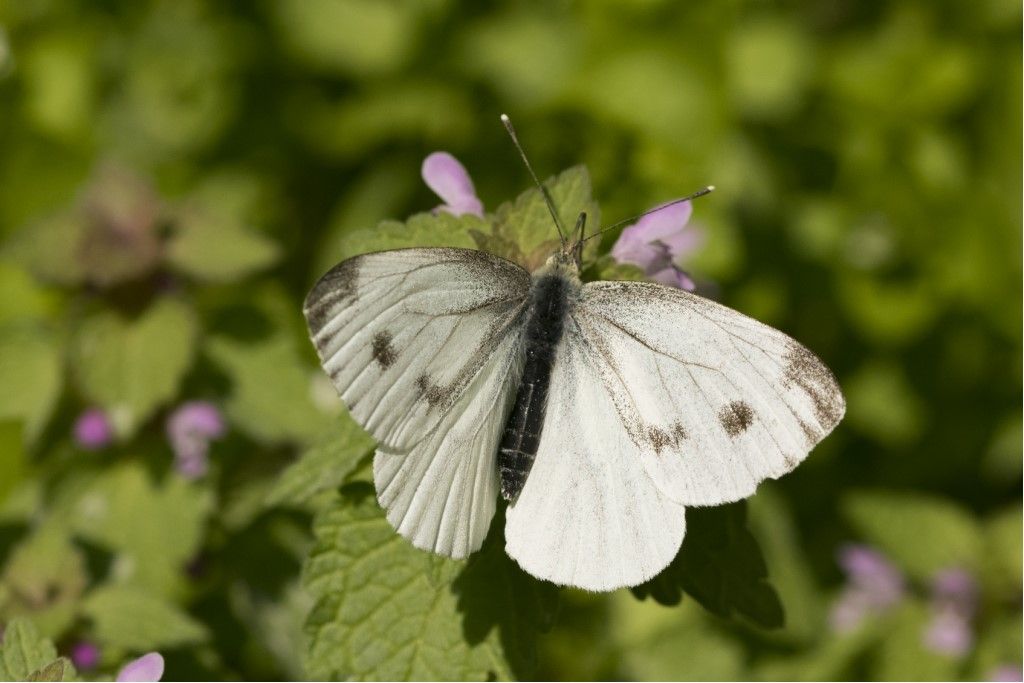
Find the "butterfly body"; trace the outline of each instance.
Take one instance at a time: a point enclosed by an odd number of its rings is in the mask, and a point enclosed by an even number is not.
[[[524,363],[515,400],[498,450],[498,462],[502,496],[511,502],[518,494],[528,475],[538,448],[543,428],[551,375],[559,342],[562,337],[566,318],[570,315],[581,285],[575,264],[560,259],[556,256],[534,274],[528,297],[529,303],[525,313],[523,344]]]

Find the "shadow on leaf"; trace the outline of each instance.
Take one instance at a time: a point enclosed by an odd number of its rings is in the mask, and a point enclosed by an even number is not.
[[[784,625],[784,610],[775,589],[768,581],[767,567],[759,545],[746,526],[746,503],[741,501],[733,504],[709,508],[692,508],[687,511],[687,531],[681,550],[665,570],[651,580],[632,589],[633,594],[641,600],[649,597],[664,605],[677,605],[685,592],[713,614],[725,618],[741,617],[763,628],[778,628]]]
[[[518,678],[529,679],[536,667],[537,634],[551,629],[558,608],[559,588],[553,584],[536,579],[525,572],[505,553],[503,544],[505,517],[503,504],[497,511],[484,544],[452,584],[452,590],[458,597],[458,610],[463,616],[463,634],[470,644],[480,644],[496,627],[507,660]]]

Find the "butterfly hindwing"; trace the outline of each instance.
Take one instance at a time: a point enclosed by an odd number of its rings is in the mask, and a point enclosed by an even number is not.
[[[508,509],[506,524],[506,551],[530,574],[560,584],[601,591],[639,584],[660,572],[676,556],[685,532],[684,508],[662,492],[647,473],[635,445],[603,383],[598,357],[592,352],[582,330],[569,319],[552,371],[544,428],[534,463],[518,496]]]
[[[425,438],[454,407],[503,340],[519,328],[531,277],[525,270],[501,258],[474,249],[428,248],[387,251],[349,258],[324,275],[308,295],[304,309],[312,339],[323,366],[355,420],[383,446],[396,451],[407,450]]]

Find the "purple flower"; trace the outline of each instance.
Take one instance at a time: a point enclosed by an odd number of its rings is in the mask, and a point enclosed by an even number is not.
[[[865,545],[848,544],[841,547],[838,554],[838,563],[847,576],[847,583],[833,607],[830,617],[831,627],[838,632],[847,632],[855,628],[867,616],[884,612],[899,602],[904,595],[905,583],[901,572],[879,552]]]
[[[941,570],[932,578],[932,596],[935,601],[948,605],[966,616],[972,616],[977,608],[978,594],[978,587],[976,581],[969,571],[957,568]]]
[[[430,189],[446,203],[436,208],[456,215],[469,214],[483,217],[483,205],[475,193],[475,189],[472,181],[463,165],[449,153],[440,151],[428,155],[423,162],[421,172],[423,179]]]
[[[100,653],[99,649],[94,643],[87,641],[80,641],[71,648],[70,658],[77,670],[90,670],[96,667],[99,661]]]
[[[113,436],[113,428],[107,416],[101,409],[91,408],[82,413],[77,419],[73,428],[74,438],[79,447],[88,450],[100,450],[111,443]]]
[[[158,652],[150,652],[130,662],[123,666],[116,677],[116,681],[121,683],[134,682],[151,682],[160,681],[164,672],[164,659]]]
[[[1024,680],[1024,672],[1020,666],[1011,664],[1003,664],[992,670],[988,675],[987,680],[999,682],[1015,682]]]
[[[649,278],[660,283],[690,291],[695,290],[695,283],[677,264],[678,260],[698,248],[703,241],[703,233],[693,228],[685,229],[692,213],[692,202],[685,201],[656,208],[642,217],[635,223],[625,228],[611,251],[613,258],[620,263],[629,263],[641,267]]]
[[[978,601],[978,586],[973,576],[965,570],[953,568],[938,572],[932,579],[931,587],[933,616],[923,635],[922,641],[926,647],[936,652],[962,657],[968,653],[974,642],[972,624]]]
[[[203,401],[196,401],[183,404],[171,414],[167,421],[166,428],[168,436],[175,454],[175,467],[182,476],[188,479],[196,479],[205,475],[208,468],[208,453],[210,441],[221,437],[225,431],[225,424],[219,411],[213,404]]]
[[[935,613],[923,635],[922,640],[925,647],[935,652],[959,657],[968,653],[973,643],[973,635],[969,620],[953,610],[943,609]]]

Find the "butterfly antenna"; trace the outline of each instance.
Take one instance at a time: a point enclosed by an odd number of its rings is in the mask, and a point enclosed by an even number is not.
[[[554,205],[553,200],[548,190],[539,180],[530,163],[520,142],[509,118],[506,114],[501,114],[500,118],[520,155],[532,179],[542,194],[547,207],[553,219],[564,247],[566,240],[565,231]]]
[[[584,242],[602,234],[638,220],[650,214],[668,207],[695,199],[709,194],[715,190],[715,186],[709,185],[685,197],[671,201],[615,223],[588,236],[580,241]]]

